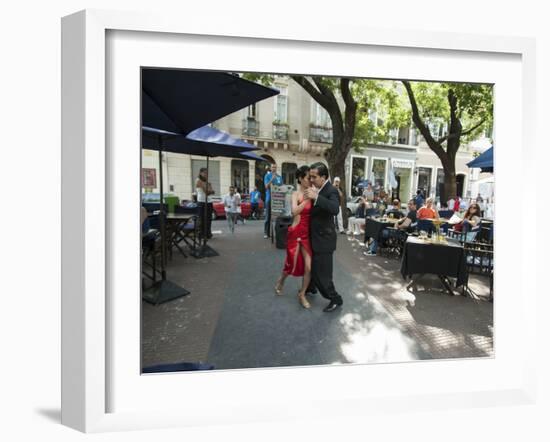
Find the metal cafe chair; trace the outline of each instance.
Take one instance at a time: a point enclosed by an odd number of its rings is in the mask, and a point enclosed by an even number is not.
[[[155,283],[157,279],[157,272],[160,276],[160,268],[157,267],[158,260],[161,259],[161,241],[160,232],[156,229],[149,229],[146,234],[142,238],[142,274]]]
[[[493,297],[493,283],[494,261],[493,244],[477,242],[464,242],[464,250],[467,268],[470,273],[477,273],[483,275],[488,276],[489,280],[489,300],[492,301]]]

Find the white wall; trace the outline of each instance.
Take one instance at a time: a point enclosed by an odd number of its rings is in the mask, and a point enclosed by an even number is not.
[[[4,3],[0,20],[2,105],[0,109],[3,132],[1,144],[5,208],[2,224],[4,235],[1,291],[4,298],[0,321],[3,367],[0,379],[2,425],[0,429],[1,439],[8,441],[37,440],[83,441],[89,438],[59,425],[60,390],[60,245],[60,17],[86,7],[137,10],[152,10],[181,15],[183,21],[207,14],[213,20],[234,20],[236,28],[264,20],[268,26],[283,22],[298,27],[313,23],[318,27],[330,26],[330,22],[395,29],[419,29],[504,35],[538,36],[538,97],[550,98],[549,84],[545,79],[550,78],[550,29],[544,1],[507,2],[462,0],[459,5],[438,1],[354,2],[343,0],[329,7],[313,7],[305,2],[279,0],[274,8],[264,8],[244,0],[189,2],[131,0],[59,0],[55,2],[21,1]],[[550,310],[549,297],[540,296],[538,305],[540,394],[539,406],[499,406],[456,411],[441,410],[432,413],[416,410],[398,415],[384,414],[363,419],[353,418],[329,421],[321,410],[317,421],[191,428],[184,430],[144,431],[93,436],[94,440],[139,442],[161,437],[163,441],[190,440],[251,440],[280,441],[288,438],[322,440],[355,440],[366,437],[371,440],[508,440],[540,441],[548,436],[547,421],[550,392],[548,377],[543,374],[550,372],[547,339],[550,324],[542,318]],[[543,189],[548,174],[545,165],[550,164],[548,150],[541,144],[529,189]],[[22,208],[12,194],[32,199],[34,216],[16,217],[11,207]],[[542,99],[537,103],[538,139],[543,140],[544,122],[550,120],[549,110]],[[548,236],[541,232],[535,236],[542,242],[539,251],[548,250]],[[542,276],[546,261],[542,254],[529,265],[537,265]]]

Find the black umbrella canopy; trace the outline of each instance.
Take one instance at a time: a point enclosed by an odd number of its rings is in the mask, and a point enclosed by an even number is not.
[[[150,127],[178,133],[185,135],[196,129],[246,107],[254,103],[278,94],[277,90],[254,83],[231,74],[220,72],[149,68],[142,68],[142,126]],[[154,103],[156,107],[151,107],[150,102]]]

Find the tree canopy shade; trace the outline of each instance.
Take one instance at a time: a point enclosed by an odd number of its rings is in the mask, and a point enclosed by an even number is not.
[[[426,141],[429,147],[440,159],[444,172],[444,197],[456,196],[456,155],[462,142],[468,142],[480,135],[484,129],[492,128],[493,118],[493,85],[462,83],[443,83],[411,82],[403,80],[404,85],[410,102],[412,120]],[[429,124],[440,122],[447,125],[447,133],[433,134],[430,130]]]
[[[456,155],[461,143],[468,142],[480,135],[482,131],[492,127],[493,117],[493,89],[491,85],[459,83],[416,82],[387,80],[290,75],[291,79],[301,86],[329,114],[332,124],[332,143],[325,153],[331,176],[341,176],[341,187],[346,187],[345,160],[351,148],[357,151],[364,149],[368,143],[388,143],[390,131],[414,124],[430,148],[441,161],[445,176],[445,196],[456,195],[456,174],[455,165]],[[275,76],[270,74],[244,74],[245,78],[268,85],[274,85]],[[446,129],[436,133],[435,126]]]

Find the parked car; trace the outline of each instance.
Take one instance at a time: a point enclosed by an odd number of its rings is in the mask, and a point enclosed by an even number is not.
[[[358,206],[361,201],[362,197],[360,196],[355,196],[357,197],[352,197],[347,200],[347,205],[346,203],[348,217],[354,216]]]
[[[212,219],[225,218],[225,210],[223,202],[221,199],[217,200],[217,199],[213,201],[213,208]],[[251,207],[250,198],[248,194],[244,194],[246,195],[242,195],[241,206],[241,213],[244,218],[250,218],[252,212]],[[264,204],[260,198],[259,205],[259,212],[261,213],[263,212]]]

